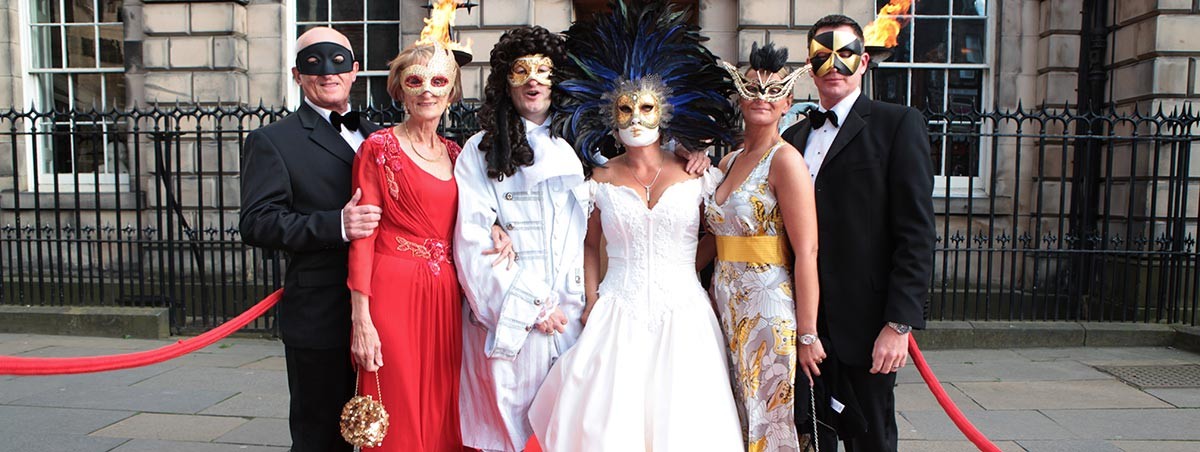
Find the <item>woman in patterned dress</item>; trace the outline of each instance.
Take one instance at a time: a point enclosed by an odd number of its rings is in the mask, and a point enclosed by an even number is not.
[[[791,105],[793,84],[803,70],[789,73],[785,66],[787,51],[768,44],[762,48],[753,45],[749,69],[740,70],[722,62],[733,78],[740,94],[739,106],[745,121],[745,139],[743,148],[725,157],[719,166],[728,176],[706,203],[706,220],[717,241],[717,261],[711,289],[728,343],[736,397],[748,451],[800,451],[802,447],[793,416],[796,391],[793,387],[797,367],[811,379],[820,373],[816,365],[826,356],[816,335],[818,302],[816,209],[811,178],[802,155],[779,136],[778,121]],[[798,399],[807,404],[810,389],[802,387]]]

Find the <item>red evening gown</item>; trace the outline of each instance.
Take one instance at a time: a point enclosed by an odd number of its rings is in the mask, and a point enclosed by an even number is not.
[[[457,212],[457,186],[454,180],[441,180],[418,167],[401,148],[390,127],[370,134],[360,149],[353,168],[353,188],[362,190],[360,205],[379,205],[383,212],[379,225],[372,235],[352,242],[349,257],[349,288],[370,296],[370,315],[380,337],[384,364],[378,373],[383,403],[390,417],[390,427],[381,447],[363,450],[415,452],[458,452],[462,449],[458,405],[461,356],[461,293],[450,248]],[[359,392],[377,397],[375,374],[360,372]],[[453,162],[461,149],[453,142],[442,138]]]

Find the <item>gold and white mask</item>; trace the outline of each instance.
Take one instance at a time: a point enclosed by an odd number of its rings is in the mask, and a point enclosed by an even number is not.
[[[440,46],[435,46],[434,55],[424,64],[412,64],[401,72],[401,77],[404,93],[409,96],[418,97],[428,90],[434,97],[441,97],[449,95],[453,90],[455,85],[457,64],[450,50]]]
[[[649,76],[636,81],[625,81],[620,83],[617,89],[604,97],[610,101],[608,110],[611,126],[616,130],[621,142],[628,146],[641,147],[658,141],[660,134],[659,127],[669,121],[672,108],[666,100],[668,96],[667,89],[657,76]]]
[[[791,97],[794,85],[799,76],[808,72],[809,67],[805,66],[799,70],[788,73],[786,68],[780,71],[782,78],[775,80],[769,80],[771,73],[764,71],[757,71],[754,77],[747,76],[751,69],[741,70],[724,61],[719,61],[720,66],[729,73],[740,96],[748,101],[761,100],[770,103]]]
[[[524,55],[514,60],[511,66],[507,79],[510,86],[513,87],[523,86],[531,81],[536,81],[540,84],[546,86],[552,86],[551,77],[553,74],[553,62],[551,58],[540,54]]]

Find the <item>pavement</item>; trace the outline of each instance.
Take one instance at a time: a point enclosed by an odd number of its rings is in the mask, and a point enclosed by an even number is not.
[[[25,377],[0,376],[0,452],[55,451],[137,452],[286,451],[290,442],[287,429],[288,395],[282,344],[274,340],[231,338],[191,354],[159,364],[134,369],[81,375]],[[969,419],[1004,451],[1168,452],[1200,450],[1200,355],[1168,347],[1076,348],[1045,348],[930,350],[924,354],[945,389]],[[976,451],[954,427],[911,365],[900,371],[896,390],[901,451]],[[0,334],[0,355],[57,357],[112,354],[152,349],[172,341],[17,334]]]

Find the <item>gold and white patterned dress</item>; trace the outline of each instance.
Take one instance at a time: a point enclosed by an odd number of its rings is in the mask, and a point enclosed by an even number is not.
[[[718,204],[712,194],[706,201],[706,218],[709,230],[716,236],[718,252],[711,290],[720,314],[720,321],[728,341],[735,395],[749,452],[800,451],[800,444],[793,413],[793,385],[796,369],[796,326],[791,258],[782,218],[776,198],[767,181],[772,158],[782,144],[782,140],[766,152],[743,183],[732,191],[724,204]],[[740,149],[732,158],[730,166],[744,152]]]

